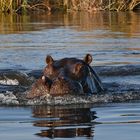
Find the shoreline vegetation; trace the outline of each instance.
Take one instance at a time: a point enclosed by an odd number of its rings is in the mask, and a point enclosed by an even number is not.
[[[97,11],[102,11],[106,10],[111,11],[122,11],[135,10],[140,9],[140,0],[0,0],[0,12],[3,13],[20,13],[20,14],[36,12],[46,12],[65,11],[86,11],[90,12]]]

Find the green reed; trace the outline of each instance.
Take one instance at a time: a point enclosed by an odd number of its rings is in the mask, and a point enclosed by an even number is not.
[[[29,0],[0,0],[0,11],[3,12],[14,12],[19,8],[23,7],[23,13],[25,9],[26,10],[25,6],[26,8],[27,4],[27,1]]]
[[[0,11],[5,12],[9,11],[10,9],[11,11],[13,0],[0,0]]]

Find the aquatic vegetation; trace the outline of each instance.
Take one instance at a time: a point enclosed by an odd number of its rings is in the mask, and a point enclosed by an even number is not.
[[[71,0],[71,4],[70,4],[69,8],[73,10],[81,10],[79,11],[83,10],[90,11],[105,10],[109,10],[113,11],[111,10],[120,11],[133,10],[136,6],[140,4],[140,1],[138,0],[130,0],[132,1],[128,0],[83,0],[85,1],[77,0]]]
[[[50,11],[50,9],[47,5],[47,3],[43,0],[36,1],[32,0],[1,0],[0,3],[0,11],[6,13],[10,13],[14,12],[18,13],[22,13],[22,14],[33,11]]]
[[[100,10],[122,11],[133,10],[138,7],[140,7],[140,0],[82,0],[84,1],[78,0],[0,0],[0,11],[3,12],[12,13],[10,12],[24,13],[36,11],[37,12],[41,12],[60,11],[88,11],[90,12]]]

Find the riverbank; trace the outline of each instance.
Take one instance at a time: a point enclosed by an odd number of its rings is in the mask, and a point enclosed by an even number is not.
[[[105,10],[114,11],[122,11],[135,10],[140,9],[140,0],[130,0],[132,1],[120,0],[83,0],[85,1],[77,0],[38,0],[39,1],[33,0],[1,0],[0,3],[0,11],[6,13],[16,13],[25,14],[35,12],[43,13],[45,12],[66,11],[87,11],[89,12]]]

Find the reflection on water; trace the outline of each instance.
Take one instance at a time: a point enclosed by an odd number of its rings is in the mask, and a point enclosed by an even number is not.
[[[69,13],[65,14],[59,13],[51,15],[32,15],[28,16],[14,15],[13,16],[7,15],[0,15],[0,64],[1,62],[0,68],[29,69],[29,70],[41,68],[45,65],[44,59],[46,56],[46,54],[51,54],[57,59],[65,57],[74,57],[83,58],[86,53],[91,53],[95,58],[92,65],[115,65],[136,64],[140,64],[140,23],[140,14],[132,12],[97,12],[93,13]]]
[[[123,103],[92,105],[87,105],[55,106],[47,106],[25,107],[0,107],[0,140],[23,140],[27,139],[31,140],[56,139],[71,140],[75,139],[80,140],[94,140],[92,139],[99,140],[139,140],[140,134],[139,132],[140,128],[140,102],[138,101],[134,103]]]
[[[76,13],[69,13],[65,14],[61,13],[57,14],[33,15],[10,15],[0,14],[0,32],[1,34],[18,33],[26,31],[33,31],[43,29],[49,29],[56,28],[60,26],[73,26],[75,30],[82,31],[91,31],[99,29],[106,29],[111,30],[114,32],[118,32],[127,33],[129,34],[123,34],[126,35],[131,36],[131,34],[138,32],[139,34],[140,26],[138,23],[140,22],[140,15],[138,11],[137,13],[131,12],[102,12],[88,13],[84,12],[78,13],[74,12]]]
[[[35,135],[42,137],[57,138],[63,138],[82,137],[93,137],[94,133],[93,127],[94,129],[94,124],[90,122],[94,121],[94,119],[98,118],[96,117],[96,113],[94,111],[90,111],[90,108],[82,108],[76,107],[72,108],[61,106],[62,107],[55,106],[57,107],[43,106],[38,106],[33,108],[33,117],[38,118],[41,120],[35,121],[33,125],[37,127],[42,127],[40,132]]]

